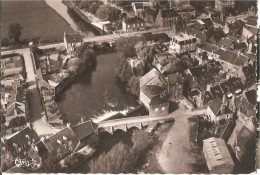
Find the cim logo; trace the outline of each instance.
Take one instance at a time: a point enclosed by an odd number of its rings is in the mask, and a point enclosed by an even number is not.
[[[18,167],[33,167],[33,161],[24,159],[20,159],[18,156],[14,161],[15,165]]]

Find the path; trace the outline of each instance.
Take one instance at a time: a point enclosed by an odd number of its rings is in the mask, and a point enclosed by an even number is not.
[[[189,173],[194,172],[192,164],[198,163],[199,155],[193,153],[190,149],[191,149],[189,139],[190,132],[189,128],[190,128],[188,120],[188,118],[197,115],[205,114],[206,110],[191,111],[185,110],[178,110],[174,113],[175,117],[175,121],[174,124],[168,134],[163,144],[161,151],[158,155],[158,160],[163,170],[167,173],[172,173],[176,174],[183,173]]]

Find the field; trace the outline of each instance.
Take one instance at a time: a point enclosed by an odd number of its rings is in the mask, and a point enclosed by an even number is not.
[[[1,11],[2,19],[2,25],[1,36],[2,38],[7,37],[8,29],[9,24],[14,23],[19,23],[23,27],[22,32],[21,39],[28,39],[29,41],[33,38],[39,37],[43,40],[48,40],[53,41],[58,40],[62,40],[64,32],[73,33],[73,29],[70,28],[69,24],[50,7],[42,0],[36,1],[2,1],[2,7]]]

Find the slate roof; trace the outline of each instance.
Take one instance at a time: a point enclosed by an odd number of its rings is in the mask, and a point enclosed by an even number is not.
[[[196,21],[196,22],[189,27],[193,28],[197,30],[200,30],[201,31],[205,29],[205,25],[204,24],[200,24],[200,23]]]
[[[141,18],[136,16],[131,18],[128,17],[124,18],[124,20],[126,24],[131,24],[142,23],[145,21]]]
[[[215,85],[217,86],[211,87],[210,91],[214,98],[217,98],[222,99],[222,97],[224,94],[224,93],[220,86],[219,85]]]
[[[215,46],[206,42],[202,42],[202,43],[197,46],[197,47],[202,49],[208,52],[211,52],[211,54],[213,50],[214,51],[218,49],[219,48]]]
[[[140,79],[140,87],[143,87],[145,85],[154,78],[158,77],[160,74],[160,72],[156,69],[154,68],[142,77]]]
[[[180,15],[173,9],[163,9],[162,11],[161,9],[161,14],[163,18],[174,17],[176,17]]]
[[[249,103],[253,105],[256,105],[257,103],[256,96],[257,98],[256,90],[252,89],[253,90],[250,90],[246,92],[245,91],[245,95]]]
[[[157,15],[158,14],[158,10],[157,9],[147,8],[145,10],[145,14],[149,15],[155,18]]]
[[[240,149],[239,155],[238,153],[240,159],[244,159],[243,158],[248,149],[251,149],[255,147],[255,140],[256,136],[255,133],[248,129],[247,127],[243,126],[238,135],[237,138],[236,147],[237,145]]]
[[[163,104],[168,103],[168,101],[166,97],[164,96],[162,96],[158,95],[158,96],[153,97],[150,103],[150,106]]]
[[[213,27],[213,23],[211,19],[212,18],[203,18],[205,19],[201,19],[205,24],[207,27]]]
[[[215,53],[221,56],[218,58],[229,63],[233,64],[238,55],[235,53],[229,50],[225,50],[219,49],[220,50],[216,50]]]
[[[28,141],[26,137],[27,134],[30,138],[34,138],[36,143],[37,141],[38,143],[39,139],[38,134],[32,129],[28,127],[24,128],[23,130],[16,133],[11,137],[6,140],[6,143],[9,148],[13,149],[13,143],[15,143],[19,146],[21,146],[25,144],[27,145],[28,143]]]
[[[208,105],[214,114],[217,116],[217,115],[219,112],[221,108],[223,103],[219,100],[218,99],[214,99],[214,100],[209,101]]]
[[[244,86],[239,78],[233,77],[224,82],[220,84],[222,91],[223,89],[224,94],[232,93],[234,94],[236,90],[240,89],[243,90],[244,88]]]
[[[66,39],[67,43],[74,43],[83,42],[83,36],[82,36],[79,34],[71,34],[73,35],[66,34]]]
[[[76,134],[79,139],[80,140],[81,140],[89,136],[94,133],[95,133],[96,129],[97,131],[97,127],[96,125],[94,126],[92,122],[90,120],[85,122],[84,122],[76,125],[72,127],[73,130]]]
[[[240,99],[236,98],[235,101],[236,106],[239,111],[240,109],[240,112],[248,117],[255,116],[256,112],[256,110],[254,106],[255,105],[253,105],[242,99]]]
[[[228,38],[223,38],[216,44],[219,46],[223,46],[228,49],[230,49],[232,46],[234,42],[234,41]]]
[[[168,77],[168,85],[171,86],[177,84],[175,83],[182,84],[184,83],[184,79],[182,75],[179,73],[173,73],[175,74],[170,74],[166,77]]]
[[[192,28],[190,27],[186,27],[186,29],[184,29],[184,33],[186,30],[187,33],[196,37],[202,40],[202,41],[206,41],[207,38],[206,33],[203,32]]]
[[[71,141],[72,145],[72,149],[75,149],[79,141],[77,136],[75,132],[70,128],[67,127],[63,129],[55,134],[44,140],[44,144],[47,149],[50,153],[58,154],[57,151],[59,150],[57,150],[60,146],[60,144],[56,141],[58,140],[62,142],[62,143],[64,142]],[[67,139],[67,141],[65,140],[64,139],[65,136]]]
[[[246,43],[244,42],[236,43],[235,41],[234,46],[235,51],[236,50],[240,50],[248,48],[247,47]]]

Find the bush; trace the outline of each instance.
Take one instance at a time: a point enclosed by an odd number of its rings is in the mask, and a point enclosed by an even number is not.
[[[16,117],[12,119],[11,119],[9,123],[9,127],[14,128],[14,127],[18,127],[22,126],[26,124],[26,118],[24,117]]]
[[[1,41],[1,47],[6,47],[10,45],[10,42],[8,38],[2,38]]]

